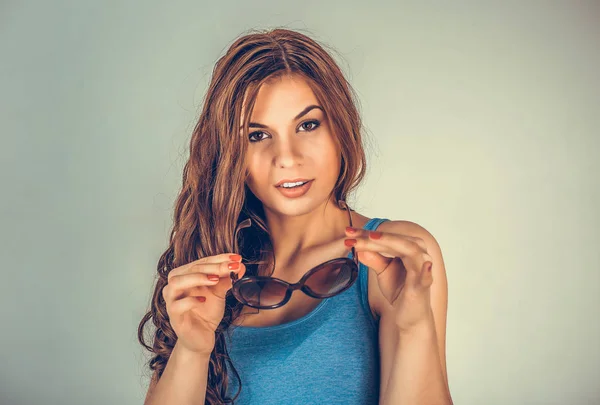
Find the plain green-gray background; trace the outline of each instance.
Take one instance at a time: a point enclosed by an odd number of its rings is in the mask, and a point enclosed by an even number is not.
[[[600,1],[365,2],[361,1],[136,1],[5,1],[0,2],[0,98],[1,158],[0,241],[2,272],[0,283],[0,405],[141,404],[151,373],[142,367],[147,356],[136,341],[137,326],[149,302],[157,260],[166,247],[173,205],[188,152],[188,142],[214,63],[236,37],[251,29],[281,26],[300,29],[339,51],[336,57],[358,94],[368,136],[369,174],[357,197],[355,208],[364,215],[412,220],[431,230],[443,249],[449,282],[447,357],[450,386],[456,404],[600,404],[600,330],[599,326],[600,260],[600,163]]]

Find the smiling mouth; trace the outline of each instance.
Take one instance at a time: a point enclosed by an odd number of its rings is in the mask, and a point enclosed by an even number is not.
[[[284,184],[292,184],[301,183],[306,184],[306,183],[314,180],[315,179],[300,178],[296,178],[294,179],[284,179],[280,181],[276,184],[274,186],[278,188],[283,187]]]
[[[310,189],[314,179],[312,180],[307,180],[304,184],[292,187],[288,187],[278,186],[276,187],[280,193],[286,197],[290,198],[294,198],[302,196]]]
[[[300,187],[308,183],[313,180],[308,180],[301,183],[299,182],[295,182],[299,184],[297,184],[293,186],[289,187],[291,186],[286,187],[282,184],[278,186],[275,187],[280,188],[287,189],[291,189],[295,188]],[[290,183],[294,183],[295,184],[294,182],[290,182]]]

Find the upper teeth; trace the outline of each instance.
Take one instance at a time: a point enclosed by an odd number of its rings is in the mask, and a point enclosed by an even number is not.
[[[285,187],[293,187],[307,183],[305,182],[297,182],[295,183],[284,183],[280,186]]]

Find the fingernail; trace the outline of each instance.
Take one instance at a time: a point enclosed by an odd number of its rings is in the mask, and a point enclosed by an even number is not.
[[[206,297],[202,296],[200,296],[196,297],[197,300],[201,302],[205,302],[206,301]]]
[[[356,229],[352,227],[346,227],[346,232],[351,233],[355,233],[356,231]]]
[[[235,255],[230,255],[229,258],[231,261],[240,261],[242,257],[238,254],[233,254]]]
[[[207,275],[208,280],[213,281],[219,281],[219,278],[221,278],[217,275]]]
[[[375,231],[371,231],[370,230],[369,235],[372,239],[380,239],[383,233]]]
[[[231,263],[228,264],[228,269],[231,270],[235,270],[239,268],[240,264],[241,263],[235,262]]]
[[[354,246],[357,242],[357,240],[355,239],[345,239],[344,244],[346,245],[344,246],[350,247]]]

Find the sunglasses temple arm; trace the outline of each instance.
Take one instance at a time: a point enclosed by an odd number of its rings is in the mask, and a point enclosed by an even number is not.
[[[348,206],[344,200],[339,200],[339,205],[347,211],[349,222],[349,227],[353,227],[352,217],[351,214],[351,210]],[[358,268],[359,265],[359,261],[354,247],[353,246],[351,252],[352,250],[353,259]]]

